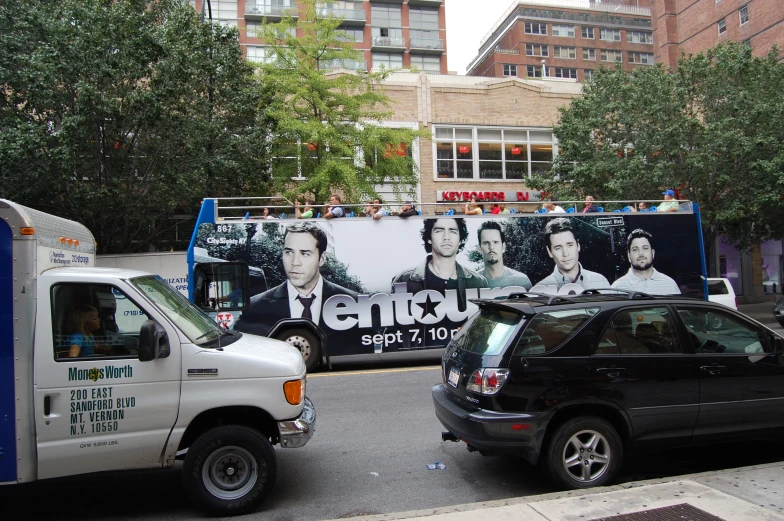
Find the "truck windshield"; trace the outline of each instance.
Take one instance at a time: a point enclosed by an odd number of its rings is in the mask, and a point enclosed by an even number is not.
[[[174,289],[159,276],[148,276],[131,279],[130,283],[140,291],[188,337],[194,344],[201,345],[214,341],[221,336],[222,331],[214,321],[187,300],[184,296]]]

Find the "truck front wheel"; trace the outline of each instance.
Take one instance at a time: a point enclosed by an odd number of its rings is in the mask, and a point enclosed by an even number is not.
[[[277,336],[278,339],[288,343],[298,348],[302,355],[305,362],[307,371],[311,372],[317,368],[320,363],[321,352],[320,343],[316,335],[307,329],[301,328],[289,329],[284,331]]]
[[[272,489],[276,475],[276,463],[275,454],[271,444],[263,434],[253,429],[239,425],[226,425],[209,430],[196,439],[187,452],[183,470],[183,479],[186,490],[193,500],[211,513],[219,515],[236,515],[249,513],[264,501]]]

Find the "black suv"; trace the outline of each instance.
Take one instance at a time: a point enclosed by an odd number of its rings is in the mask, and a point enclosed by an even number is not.
[[[771,433],[784,426],[784,339],[773,331],[743,315],[718,304],[682,297],[663,297],[609,290],[590,290],[581,295],[568,297],[518,293],[505,300],[475,301],[480,311],[470,318],[444,351],[441,382],[432,391],[437,417],[448,431],[441,434],[444,440],[467,442],[469,450],[487,453],[500,452],[520,456],[542,467],[556,483],[569,488],[585,488],[608,484],[620,470],[624,454],[634,450],[713,441]]]

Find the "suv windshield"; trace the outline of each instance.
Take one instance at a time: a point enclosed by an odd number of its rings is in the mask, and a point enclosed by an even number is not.
[[[483,355],[493,356],[500,354],[520,322],[525,318],[521,315],[513,312],[494,309],[482,309],[473,316],[461,329],[454,338],[455,345],[462,350]]]
[[[184,296],[174,289],[159,276],[147,276],[132,279],[128,281],[141,292],[189,338],[194,344],[202,345],[219,338],[222,332],[218,325],[205,314],[189,302]]]

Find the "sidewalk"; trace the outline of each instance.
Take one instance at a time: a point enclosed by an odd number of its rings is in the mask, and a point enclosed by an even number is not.
[[[771,298],[769,302],[756,303],[752,304],[742,304],[738,305],[738,311],[764,324],[778,324],[772,313],[773,306],[775,301]]]
[[[357,517],[352,521],[387,521],[396,520],[419,521],[683,521],[784,521],[784,463],[773,463],[741,468],[625,484],[581,491],[572,491],[489,502],[455,506],[431,510]]]

